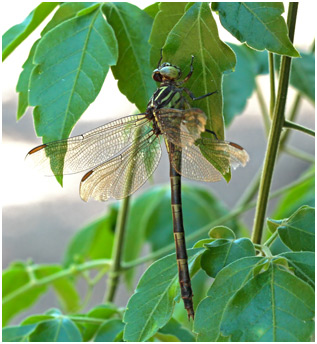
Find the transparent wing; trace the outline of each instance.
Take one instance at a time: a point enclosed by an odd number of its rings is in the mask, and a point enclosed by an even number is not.
[[[27,162],[44,174],[49,175],[53,175],[52,171],[57,175],[76,173],[92,168],[107,160],[117,154],[133,141],[137,129],[149,123],[144,114],[139,114],[125,117],[111,122],[90,131],[84,134],[69,138],[69,139],[47,143],[34,148],[27,154],[26,158]]]
[[[184,147],[189,144],[192,145],[198,139],[200,139],[201,132],[205,131],[206,120],[206,116],[202,110],[198,108],[192,108],[184,110],[172,109],[167,108],[163,108],[158,111],[157,116],[158,122],[161,130],[165,137],[171,142],[178,146]]]
[[[228,172],[231,165],[234,169],[239,166],[245,166],[249,159],[247,152],[240,146],[234,143],[225,141],[220,141],[207,138],[199,139],[197,144],[190,144],[180,132],[180,137],[182,141],[183,147],[178,146],[182,150],[177,149],[173,152],[170,152],[170,156],[171,162],[176,171],[186,178],[202,181],[213,182],[221,180],[223,175]]]
[[[159,138],[150,130],[131,145],[122,153],[116,156],[90,171],[83,177],[80,186],[80,197],[87,202],[90,197],[100,201],[105,201],[112,197],[116,199],[121,199],[133,193],[144,184],[153,173],[157,166],[161,156],[161,150]]]

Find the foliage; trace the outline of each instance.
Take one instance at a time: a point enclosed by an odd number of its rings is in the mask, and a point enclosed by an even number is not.
[[[80,229],[70,241],[61,264],[37,264],[33,262],[13,262],[3,273],[3,341],[78,341],[114,342],[122,341],[310,341],[314,328],[314,200],[314,170],[310,170],[293,183],[275,194],[284,194],[261,228],[260,239],[267,228],[266,238],[260,242],[254,239],[254,228],[251,239],[240,217],[245,211],[260,204],[250,201],[258,189],[259,179],[235,209],[227,209],[216,196],[200,187],[186,184],[181,188],[186,232],[190,272],[193,280],[196,315],[191,329],[179,303],[181,299],[172,233],[169,187],[164,185],[151,188],[132,200],[126,219],[125,239],[120,241],[115,234],[120,214],[117,203],[98,219]],[[86,109],[96,98],[110,68],[118,83],[118,88],[142,112],[157,86],[150,76],[163,50],[163,59],[179,66],[185,76],[189,71],[191,55],[195,55],[193,76],[188,83],[188,88],[198,96],[217,90],[217,94],[194,103],[207,114],[207,127],[215,132],[219,138],[224,138],[224,124],[228,126],[242,112],[254,91],[258,91],[257,76],[275,72],[268,63],[268,56],[273,57],[279,81],[287,74],[285,60],[294,57],[291,67],[290,83],[299,94],[314,102],[314,52],[298,52],[293,45],[289,28],[281,14],[284,10],[283,3],[211,3],[153,3],[143,10],[128,3],[42,3],[31,12],[24,21],[8,30],[3,37],[3,61],[36,29],[56,7],[55,13],[42,29],[40,36],[34,43],[25,62],[17,84],[19,96],[17,118],[22,118],[29,106],[34,107],[33,113],[35,130],[44,142],[68,137],[72,129]],[[133,287],[137,266],[151,261],[124,310],[109,302],[102,302],[88,311],[83,311],[95,286],[108,274],[109,281],[120,273],[129,289]],[[61,306],[25,318],[19,325],[9,325],[15,316],[30,308],[51,288]],[[242,44],[226,44],[219,37],[214,15],[219,15],[222,26],[239,40]],[[114,270],[113,253],[119,248],[124,252],[118,270]],[[84,279],[88,286],[84,301],[79,294],[77,281]],[[277,96],[276,104],[286,97],[288,82]],[[276,107],[274,114],[284,116],[284,111]],[[270,133],[268,147],[281,141],[281,136],[272,144]],[[140,258],[145,246],[151,252]],[[275,170],[273,161],[269,171]]]

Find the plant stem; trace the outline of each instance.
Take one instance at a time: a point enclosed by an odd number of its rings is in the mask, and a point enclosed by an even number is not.
[[[274,54],[270,52],[269,53],[269,65],[270,83],[270,118],[272,119],[274,111],[275,103],[275,79],[274,60]]]
[[[263,230],[266,211],[268,202],[269,194],[274,168],[279,145],[280,138],[284,122],[285,107],[287,95],[291,63],[291,58],[283,55],[281,63],[280,77],[276,105],[274,111],[271,127],[269,134],[268,142],[260,184],[258,199],[255,216],[254,225],[252,233],[252,239],[253,243],[261,243],[262,234]],[[288,18],[287,23],[288,21],[289,34],[291,42],[293,41],[298,3],[290,2],[289,5]]]
[[[256,82],[256,93],[259,103],[263,119],[266,132],[267,133],[269,132],[270,122],[269,114],[267,109],[263,94],[262,93],[261,89],[257,81]]]
[[[315,131],[306,127],[303,126],[291,121],[287,120],[285,120],[284,123],[284,128],[288,128],[297,130],[305,133],[312,136],[315,136]]]
[[[109,272],[107,286],[107,292],[105,298],[105,302],[113,302],[118,285],[119,281],[119,275],[121,268],[121,264],[122,256],[124,241],[124,236],[127,219],[129,205],[129,201],[130,197],[129,196],[124,199],[123,200],[118,214],[116,226],[113,246],[112,259],[112,264]]]

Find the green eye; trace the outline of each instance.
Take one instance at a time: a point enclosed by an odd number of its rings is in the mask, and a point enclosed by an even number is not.
[[[180,70],[174,66],[166,66],[161,69],[160,70],[160,74],[164,77],[170,79],[178,79],[180,76]]]

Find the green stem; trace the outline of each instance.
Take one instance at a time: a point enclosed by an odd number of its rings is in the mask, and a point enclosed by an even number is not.
[[[283,55],[281,63],[280,77],[276,105],[274,111],[271,127],[269,134],[268,142],[260,184],[258,199],[255,216],[254,225],[252,233],[252,242],[260,244],[263,230],[271,183],[280,140],[281,133],[283,128],[285,108],[288,88],[291,63],[291,58]],[[291,42],[293,41],[294,32],[298,3],[289,2],[288,20],[289,34]]]
[[[98,268],[102,268],[106,266],[110,266],[112,260],[106,259],[101,259],[97,260],[90,261],[79,265],[73,265],[66,269],[58,272],[49,276],[39,279],[32,280],[28,283],[17,289],[16,289],[9,294],[3,297],[3,304],[8,302],[20,295],[30,290],[35,287],[49,284],[59,279],[71,276],[84,271]]]
[[[274,60],[274,54],[270,52],[269,53],[269,65],[270,83],[270,118],[272,119],[274,111],[275,103],[275,79]]]
[[[278,231],[276,230],[268,239],[263,245],[264,246],[270,247],[270,246],[277,237],[278,235]]]
[[[315,136],[315,131],[311,129],[298,124],[288,120],[285,120],[284,123],[284,128],[294,129],[305,133],[312,136]]]
[[[115,232],[114,243],[113,242],[112,263],[108,277],[107,289],[107,293],[105,297],[105,302],[113,302],[115,295],[119,282],[119,275],[121,268],[122,255],[124,242],[124,236],[127,219],[129,205],[129,201],[130,197],[128,196],[123,200],[118,214]]]
[[[300,150],[293,148],[289,147],[285,147],[284,149],[283,147],[283,151],[288,154],[305,161],[310,163],[314,163],[315,161],[315,157],[312,155]]]
[[[256,93],[260,107],[260,108],[262,115],[266,132],[267,134],[269,131],[270,123],[270,119],[269,115],[263,95],[260,87],[257,81],[256,82]]]

